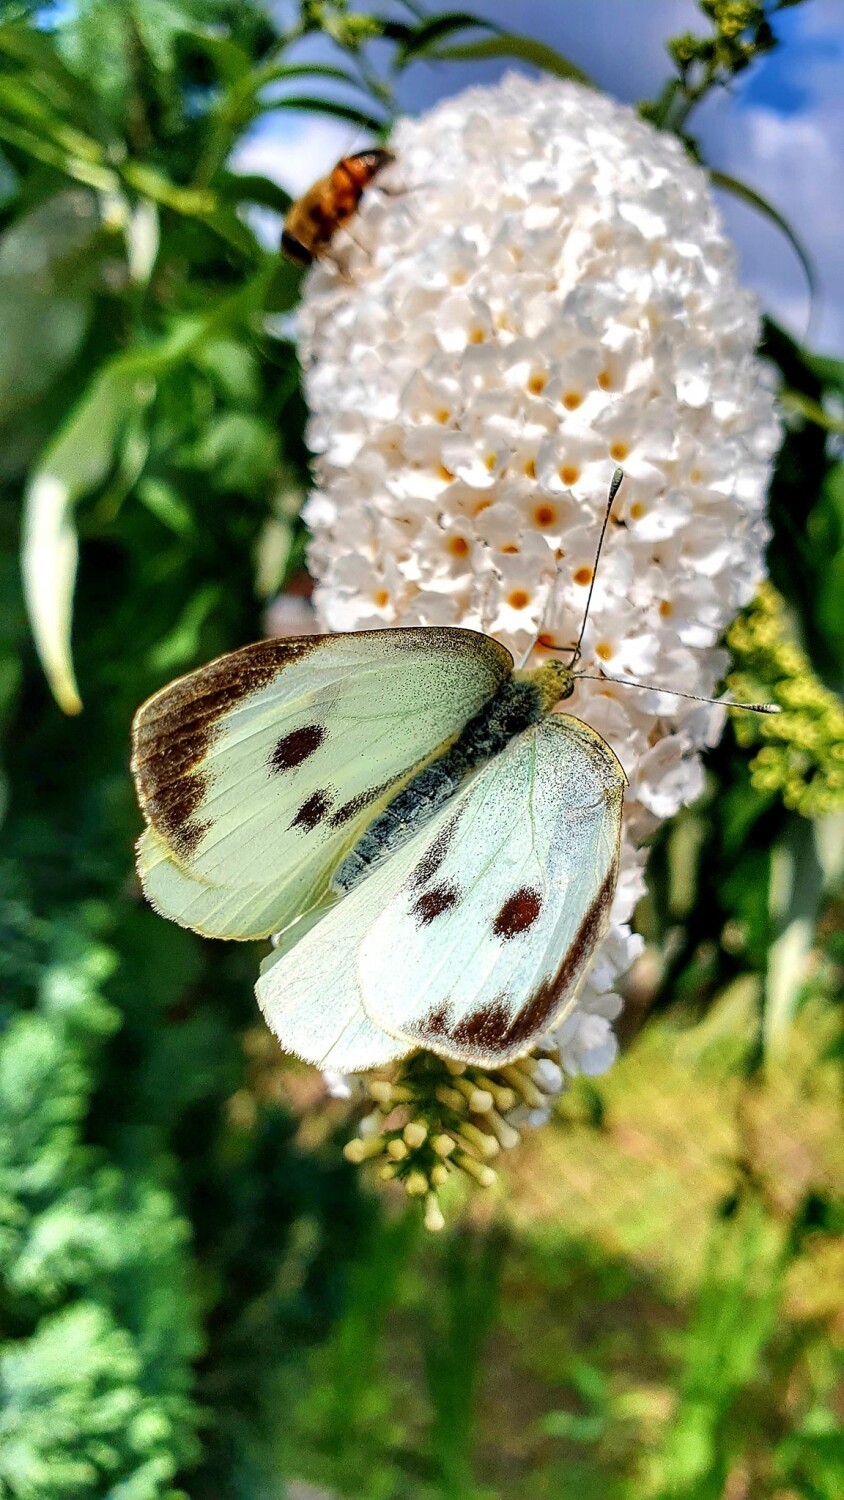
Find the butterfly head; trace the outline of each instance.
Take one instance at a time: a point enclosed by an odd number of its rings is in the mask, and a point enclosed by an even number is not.
[[[548,712],[561,700],[569,698],[574,690],[575,681],[571,666],[558,659],[552,659],[527,674],[540,695],[543,711]]]

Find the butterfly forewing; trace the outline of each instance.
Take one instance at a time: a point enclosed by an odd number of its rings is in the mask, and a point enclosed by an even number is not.
[[[256,991],[265,1015],[284,1046],[309,1060],[348,1071],[376,1066],[420,1045],[466,1061],[502,1064],[525,1052],[570,1007],[607,923],[616,881],[624,775],[613,753],[589,727],[568,716],[551,716],[520,736],[471,780],[433,820],[285,952],[267,961]]]
[[[260,937],[284,927],[320,898],[341,855],[412,770],[452,736],[491,697],[513,668],[507,649],[473,631],[430,628],[262,642],[233,653],[170,685],[141,707],[134,724],[133,766],[142,808],[150,827],[139,844],[139,868],[148,898],[164,914],[209,936]]]
[[[138,841],[137,850],[138,869],[146,895],[157,911],[204,935],[236,940],[251,936],[265,936],[273,929],[278,908],[278,890],[263,883],[243,881],[236,886],[218,886],[192,878],[178,862],[169,855],[166,847],[153,827],[148,826]],[[324,881],[317,881],[317,889],[321,889]],[[319,899],[315,889],[314,900]]]

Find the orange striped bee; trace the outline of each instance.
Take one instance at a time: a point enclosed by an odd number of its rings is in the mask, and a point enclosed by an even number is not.
[[[325,255],[335,232],[352,218],[364,192],[376,176],[396,158],[390,151],[379,147],[342,158],[329,175],[321,179],[292,205],[287,215],[281,239],[281,250],[286,257],[298,265],[306,266]]]

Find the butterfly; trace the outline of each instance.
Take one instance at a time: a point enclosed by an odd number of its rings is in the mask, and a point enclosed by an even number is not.
[[[415,627],[257,642],[220,658],[163,688],[139,709],[133,725],[132,767],[146,827],[138,843],[138,870],[147,899],[162,915],[211,938],[276,940],[255,987],[261,1010],[284,1049],[324,1068],[348,1072],[377,1068],[421,1048],[467,1063],[501,1067],[529,1050],[571,1010],[607,925],[618,875],[625,772],[605,740],[579,718],[551,710],[574,692],[582,633],[568,663],[552,658],[536,669],[517,668],[507,648],[479,631],[447,627]],[[600,542],[621,475],[615,474]]]

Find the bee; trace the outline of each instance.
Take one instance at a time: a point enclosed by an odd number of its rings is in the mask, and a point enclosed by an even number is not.
[[[352,218],[364,192],[379,173],[395,160],[393,153],[379,147],[342,158],[329,175],[321,179],[292,205],[287,215],[281,239],[281,250],[288,259],[304,267],[325,255],[336,231]]]

